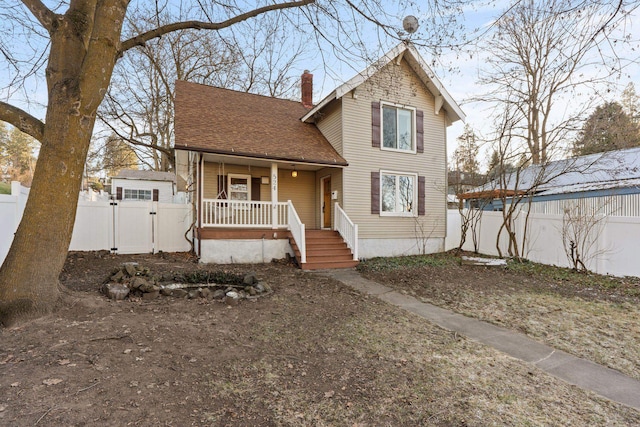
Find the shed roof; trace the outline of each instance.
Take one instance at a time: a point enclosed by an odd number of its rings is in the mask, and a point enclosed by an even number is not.
[[[507,178],[505,189],[510,190],[526,191],[533,189],[536,194],[544,195],[563,194],[637,186],[640,179],[640,148],[626,149],[593,154],[550,162],[545,165],[534,165],[510,174]],[[465,197],[469,198],[472,194],[479,194],[494,190],[500,186],[498,181],[494,180],[467,193]]]
[[[176,182],[176,175],[171,172],[155,171],[139,170],[125,169],[119,171],[117,175],[112,178],[121,179],[139,180],[154,181],[165,181]]]
[[[314,124],[303,123],[300,119],[308,110],[299,102],[241,92],[182,81],[176,81],[175,117],[176,149],[211,153],[313,164],[347,166],[347,161],[339,155]]]

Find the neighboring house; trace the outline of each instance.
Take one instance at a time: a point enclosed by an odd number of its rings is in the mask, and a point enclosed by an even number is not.
[[[526,202],[531,202],[530,212],[535,213],[557,214],[562,215],[568,203],[582,202],[584,206],[590,206],[593,212],[607,215],[622,216],[640,216],[640,148],[627,149],[594,154],[555,161],[542,166],[534,165],[509,174],[501,186],[499,178],[465,193],[462,197],[472,202],[483,200],[479,205],[485,209],[498,211],[503,209],[502,194],[507,202],[515,195],[527,197]],[[527,208],[528,203],[522,205]]]
[[[447,208],[446,126],[464,118],[464,114],[413,46],[404,41],[367,69],[337,88],[315,106],[312,102],[312,75],[306,71],[302,76],[302,103],[178,81],[176,87],[175,116],[177,173],[197,188],[197,250],[202,262],[263,262],[293,254],[304,269],[353,266],[361,258],[444,251]]]
[[[169,172],[135,170],[120,170],[117,176],[111,178],[111,193],[117,200],[140,201],[156,201],[164,203],[173,203],[176,192],[176,174]]]

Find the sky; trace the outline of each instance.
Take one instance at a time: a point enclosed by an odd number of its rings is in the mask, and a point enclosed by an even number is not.
[[[487,136],[491,133],[492,113],[492,105],[480,103],[471,103],[470,99],[487,91],[478,81],[480,73],[490,52],[474,51],[470,49],[456,50],[445,50],[435,54],[430,49],[417,47],[427,63],[433,64],[432,69],[448,91],[461,107],[466,115],[465,122],[458,121],[447,128],[447,151],[449,160],[457,146],[456,138],[462,134],[465,123],[469,125],[481,135]],[[466,7],[458,21],[463,23],[470,38],[488,31],[491,25],[503,10],[513,4],[513,1],[499,1],[487,2],[484,6]],[[636,85],[636,92],[640,94],[640,65],[639,46],[637,42],[633,44],[625,45],[620,44],[616,46],[621,56],[633,60],[620,75],[614,78],[615,87],[611,92],[601,91],[601,102],[619,100],[622,91],[631,81]],[[322,67],[317,67],[315,76],[323,82],[319,99],[323,99],[334,87],[356,74],[352,69],[345,70],[344,74],[336,77],[323,74]],[[586,101],[574,97],[557,100],[554,108],[558,115],[570,113],[577,103]],[[640,40],[640,25],[634,23],[635,19],[631,19],[625,27],[625,34],[630,36],[630,40]],[[480,151],[481,169],[486,169],[490,147],[482,146]],[[428,16],[415,12],[421,26],[427,25]],[[407,14],[414,14],[410,8],[402,11]],[[607,45],[602,48],[607,51]],[[634,16],[639,15],[637,10]]]
[[[488,52],[476,52],[472,54],[467,50],[446,50],[436,51],[418,46],[418,49],[427,63],[432,64],[433,70],[452,96],[461,106],[467,117],[466,122],[481,134],[487,135],[490,131],[491,113],[487,105],[467,103],[468,99],[481,93],[484,89],[478,82],[478,75]],[[322,55],[316,54],[312,45],[311,52],[295,72],[302,73],[303,69],[310,69],[314,76],[314,98],[316,102],[322,99],[337,86],[349,79],[368,65],[361,55],[351,55],[347,52],[338,52],[327,47]],[[439,28],[430,19],[432,12],[429,8],[435,2],[387,1],[384,4],[387,23],[397,19],[399,28],[403,17],[411,14],[417,16],[420,26],[417,37],[437,37]],[[486,1],[484,6],[469,7],[457,12],[457,21],[465,27],[457,33],[467,33],[470,38],[487,30],[498,14],[511,4],[513,0]],[[31,83],[13,95],[28,95],[32,104],[18,102],[18,106],[26,109],[39,118],[44,118],[44,104],[46,100],[46,87],[42,80],[38,83]],[[374,34],[370,26],[355,27],[359,40],[370,53],[370,60],[380,56],[396,44],[397,40],[383,40]],[[634,64],[626,69],[626,74],[618,81],[619,93],[610,93],[611,99],[616,99],[629,81],[636,82],[636,88],[640,93],[640,61],[636,60]],[[447,134],[449,159],[456,146],[456,138],[462,134],[463,123],[458,122],[448,128]],[[640,27],[630,22],[626,29],[636,40],[640,40]],[[6,69],[0,65],[0,88],[6,81]],[[559,111],[570,108],[574,98],[559,106]],[[0,99],[6,100],[9,93],[0,91]],[[0,37],[7,38],[9,33],[4,31]],[[638,55],[634,52],[624,52],[628,56]]]

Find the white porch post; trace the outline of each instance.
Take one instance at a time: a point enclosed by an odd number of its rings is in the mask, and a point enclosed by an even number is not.
[[[278,228],[278,174],[278,167],[277,163],[271,163],[271,191],[272,213],[272,228],[274,229]]]
[[[195,178],[200,180],[197,185],[198,193],[198,200],[197,204],[198,214],[198,223],[199,227],[202,227],[204,214],[203,209],[204,204],[203,200],[204,192],[204,156],[200,153],[198,156],[198,163],[197,178]]]

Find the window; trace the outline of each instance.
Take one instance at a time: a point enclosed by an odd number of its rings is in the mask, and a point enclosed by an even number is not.
[[[246,201],[251,200],[251,175],[240,175],[228,174],[228,199],[233,200],[237,200]]]
[[[416,215],[416,175],[412,174],[404,174],[384,171],[379,174],[381,183],[380,188],[381,215],[387,215],[412,216]]]
[[[414,110],[386,104],[382,104],[382,148],[392,150],[415,152]]]
[[[124,200],[152,200],[152,190],[130,189],[124,189]]]

